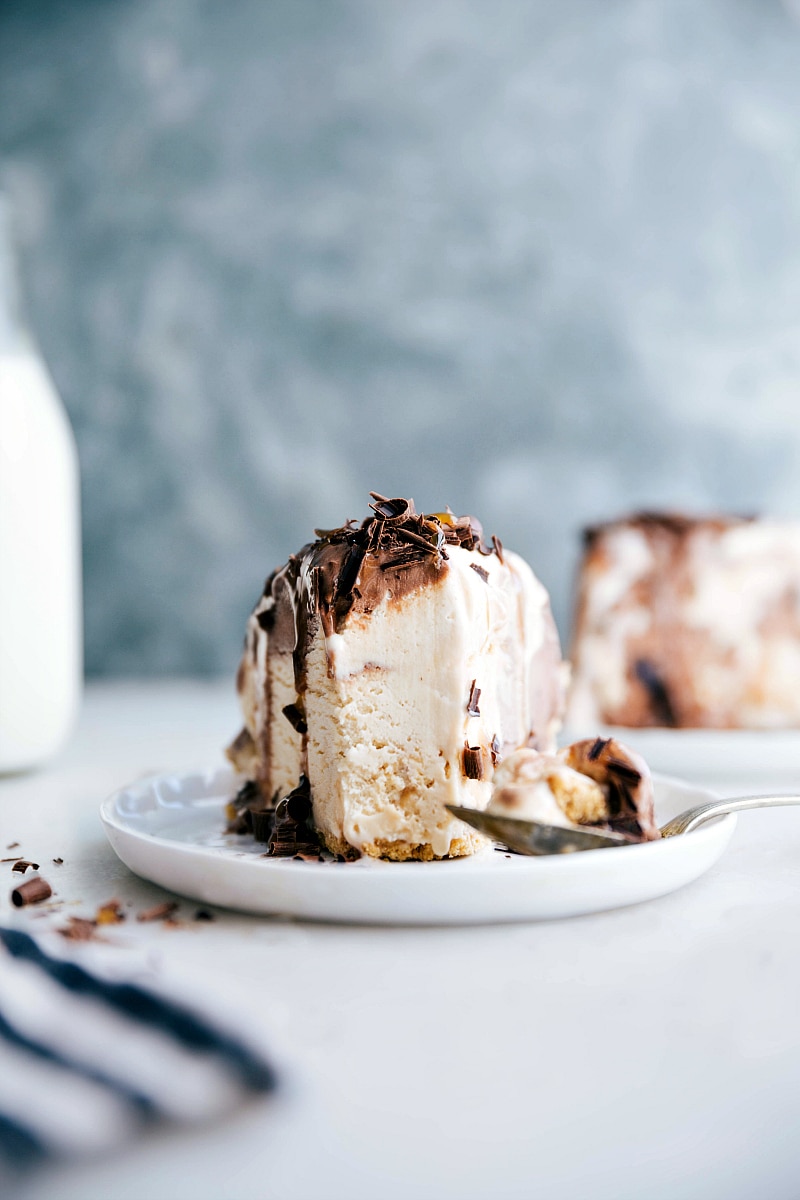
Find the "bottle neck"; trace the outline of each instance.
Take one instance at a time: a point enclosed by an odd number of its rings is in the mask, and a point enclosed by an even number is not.
[[[24,325],[16,255],[13,237],[10,204],[0,192],[0,353],[8,353],[18,351],[24,343]]]

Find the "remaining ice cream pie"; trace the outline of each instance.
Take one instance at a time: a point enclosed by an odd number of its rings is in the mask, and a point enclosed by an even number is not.
[[[493,539],[487,545],[478,521],[447,512],[418,515],[412,502],[373,494],[372,517],[331,531],[317,531],[317,538],[271,575],[249,621],[237,680],[246,726],[229,749],[229,758],[256,783],[238,806],[239,817],[267,828],[277,804],[277,828],[290,848],[293,827],[306,839],[307,816],[330,851],[399,859],[428,859],[470,854],[482,840],[446,812],[446,803],[484,809],[489,801],[495,764],[522,746],[551,752],[562,713],[566,675],[546,590],[524,561]]]
[[[742,728],[800,727],[800,523],[725,517],[696,519],[670,514],[642,514],[589,529],[581,568],[573,646],[573,682],[567,722],[572,729],[591,730],[601,725]]]

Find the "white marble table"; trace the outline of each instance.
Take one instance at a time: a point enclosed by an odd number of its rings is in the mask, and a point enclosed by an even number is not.
[[[162,1135],[110,1162],[51,1173],[28,1189],[29,1200],[258,1200],[284,1198],[528,1197],[639,1200],[796,1198],[800,1184],[800,952],[800,809],[742,815],[730,849],[710,874],[682,892],[640,907],[566,921],[501,927],[416,929],[325,926],[218,913],[216,922],[167,927],[126,923],[111,932],[127,944],[144,944],[165,974],[220,993],[270,1040],[286,1082],[281,1096],[200,1135]],[[100,799],[115,787],[151,770],[198,768],[218,762],[220,743],[237,729],[235,705],[229,685],[147,683],[90,687],[79,731],[60,759],[39,773],[0,780],[0,837],[43,863],[62,856],[64,865],[47,872],[72,913],[89,915],[112,895],[141,907],[166,895],[129,874],[109,850],[96,816]],[[30,910],[9,909],[10,878],[0,889],[0,920],[35,921]],[[758,777],[725,782],[730,790],[753,790]]]

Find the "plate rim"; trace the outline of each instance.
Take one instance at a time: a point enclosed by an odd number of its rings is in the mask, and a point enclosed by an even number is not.
[[[227,778],[232,782],[244,778],[231,767],[222,765],[205,769],[152,772],[116,789],[102,800],[99,814],[105,830],[113,829],[125,836],[188,856],[233,858],[238,855],[234,846],[205,846],[134,829],[118,816],[117,801],[122,794],[133,789],[150,787],[166,778],[185,780],[192,778],[207,780],[209,788],[218,777]],[[353,876],[352,867],[361,867],[357,874],[363,874],[365,867],[389,868],[393,873],[400,869],[429,869],[434,864],[464,867],[480,863],[482,872],[491,869],[489,862],[499,871],[508,871],[502,864],[509,859],[489,859],[489,855],[495,852],[492,846],[476,854],[428,862],[407,861],[397,862],[363,856],[348,866],[348,876]],[[240,855],[240,864],[265,868],[293,869],[304,873],[326,871],[334,864],[298,861],[293,857],[280,857]],[[678,837],[638,843],[630,846],[611,847],[603,849],[604,861],[616,861],[620,854],[629,855],[634,850],[641,859],[644,852],[675,853],[664,848],[679,842]],[[737,814],[729,813],[708,822],[684,836],[705,841],[716,840],[724,829],[731,837],[737,822]],[[539,870],[551,869],[558,863],[557,870],[570,870],[568,864],[583,860],[583,854],[528,856],[510,853],[511,858],[525,864],[536,863]],[[719,794],[702,784],[653,771],[653,783],[701,793],[710,800],[719,798]]]
[[[242,777],[225,764],[204,770],[162,771],[142,776],[104,798],[99,813],[111,850],[131,872],[173,894],[238,913],[341,925],[429,927],[472,926],[560,919],[599,913],[655,900],[698,880],[722,857],[737,824],[735,815],[724,816],[684,837],[607,849],[600,855],[572,854],[542,857],[497,853],[491,845],[474,855],[438,862],[390,862],[363,857],[343,869],[335,862],[316,863],[263,856],[225,841],[216,845],[193,840],[210,832],[203,820],[186,831],[189,840],[181,840],[180,815],[197,816],[201,806],[220,816],[218,831],[222,833],[223,802]],[[136,804],[141,799],[148,808],[164,813],[169,790],[174,794],[179,837],[136,828]],[[685,807],[715,794],[700,783],[659,775],[656,782],[685,793]],[[127,819],[119,801],[126,792],[133,822]],[[166,783],[162,804],[158,790]]]

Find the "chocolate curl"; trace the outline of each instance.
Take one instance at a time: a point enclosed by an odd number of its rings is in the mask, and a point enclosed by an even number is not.
[[[39,868],[39,864],[28,860],[19,859],[12,868],[12,872],[24,874],[29,868],[36,872]]]
[[[49,884],[42,877],[36,876],[14,889],[11,893],[12,904],[16,907],[22,907],[42,902],[52,896],[52,890]]]
[[[305,775],[301,775],[300,782],[295,789],[279,802],[275,811],[274,827],[269,840],[268,855],[272,857],[293,857],[299,854],[319,854],[319,844],[312,822],[312,804],[309,784]]]
[[[471,779],[478,780],[482,780],[485,774],[484,769],[483,752],[480,746],[469,747],[469,745],[465,745],[462,755],[462,770],[465,777]]]
[[[369,492],[373,502],[370,506],[379,518],[389,525],[399,525],[417,515],[413,501],[401,497],[395,498],[387,498],[376,492]]]

